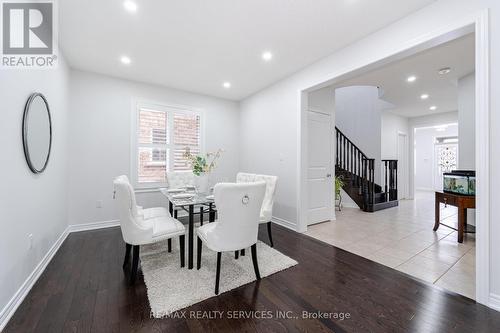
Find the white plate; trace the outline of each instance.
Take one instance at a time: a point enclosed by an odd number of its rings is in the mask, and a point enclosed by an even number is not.
[[[209,195],[205,197],[207,198],[205,199],[209,200],[213,200],[214,199],[214,195]]]

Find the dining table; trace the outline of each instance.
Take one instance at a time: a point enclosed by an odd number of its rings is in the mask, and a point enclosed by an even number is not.
[[[205,214],[208,214],[208,222],[215,222],[216,210],[213,194],[207,193],[200,193],[193,189],[188,188],[184,189],[169,189],[163,188],[159,191],[167,198],[169,205],[169,211],[172,216],[177,219],[179,211],[186,212],[188,217],[188,230],[187,234],[188,242],[188,269],[193,269],[194,243],[194,230],[195,216],[199,214],[199,219],[200,225],[203,225]]]

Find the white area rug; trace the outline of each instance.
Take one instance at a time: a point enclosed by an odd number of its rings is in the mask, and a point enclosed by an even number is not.
[[[172,252],[168,254],[166,241],[151,245],[141,246],[140,258],[152,314],[156,318],[164,317],[175,311],[179,310],[214,296],[216,264],[216,253],[204,247],[202,255],[201,269],[196,271],[196,238],[194,242],[194,266],[192,270],[187,269],[188,258],[187,253],[187,238],[186,242],[186,266],[181,269],[180,262],[178,238],[173,241]],[[225,292],[256,280],[252,262],[250,249],[246,249],[246,255],[241,257],[237,261],[234,257],[234,252],[226,252],[222,254],[220,286],[219,295]],[[259,241],[257,245],[257,254],[260,273],[262,278],[296,265],[296,261],[263,243]]]

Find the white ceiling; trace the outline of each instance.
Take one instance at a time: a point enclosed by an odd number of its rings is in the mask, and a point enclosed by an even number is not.
[[[235,100],[240,100],[353,42],[429,4],[435,0],[250,0],[244,1],[222,0],[136,0],[138,11],[132,14],[124,10],[123,0],[65,0],[59,2],[60,14],[60,46],[71,67],[180,89]],[[262,62],[261,53],[266,50],[272,51],[275,57],[268,63]],[[126,67],[118,61],[123,54],[132,58],[132,64]],[[223,89],[222,84],[225,80],[232,83],[231,89]]]
[[[459,39],[443,44],[402,60],[342,83],[342,86],[357,85],[369,85],[381,87],[383,94],[382,99],[394,105],[390,112],[408,117],[413,117],[436,113],[454,111],[458,110],[458,93],[457,80],[462,77],[474,71],[475,65],[475,36],[471,34]],[[445,67],[449,67],[453,70],[447,75],[439,75],[437,71]],[[417,76],[417,80],[411,84],[405,80],[411,75]],[[419,97],[424,93],[430,96],[427,100],[423,100]],[[428,110],[431,105],[438,106],[435,111]]]

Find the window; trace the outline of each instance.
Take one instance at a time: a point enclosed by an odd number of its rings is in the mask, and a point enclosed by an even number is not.
[[[201,153],[201,113],[190,110],[154,105],[138,105],[137,110],[134,156],[136,156],[133,173],[136,177],[136,182],[139,187],[150,187],[159,186],[166,183],[166,171],[173,171],[188,170],[189,166],[184,156],[186,148],[193,154]]]

